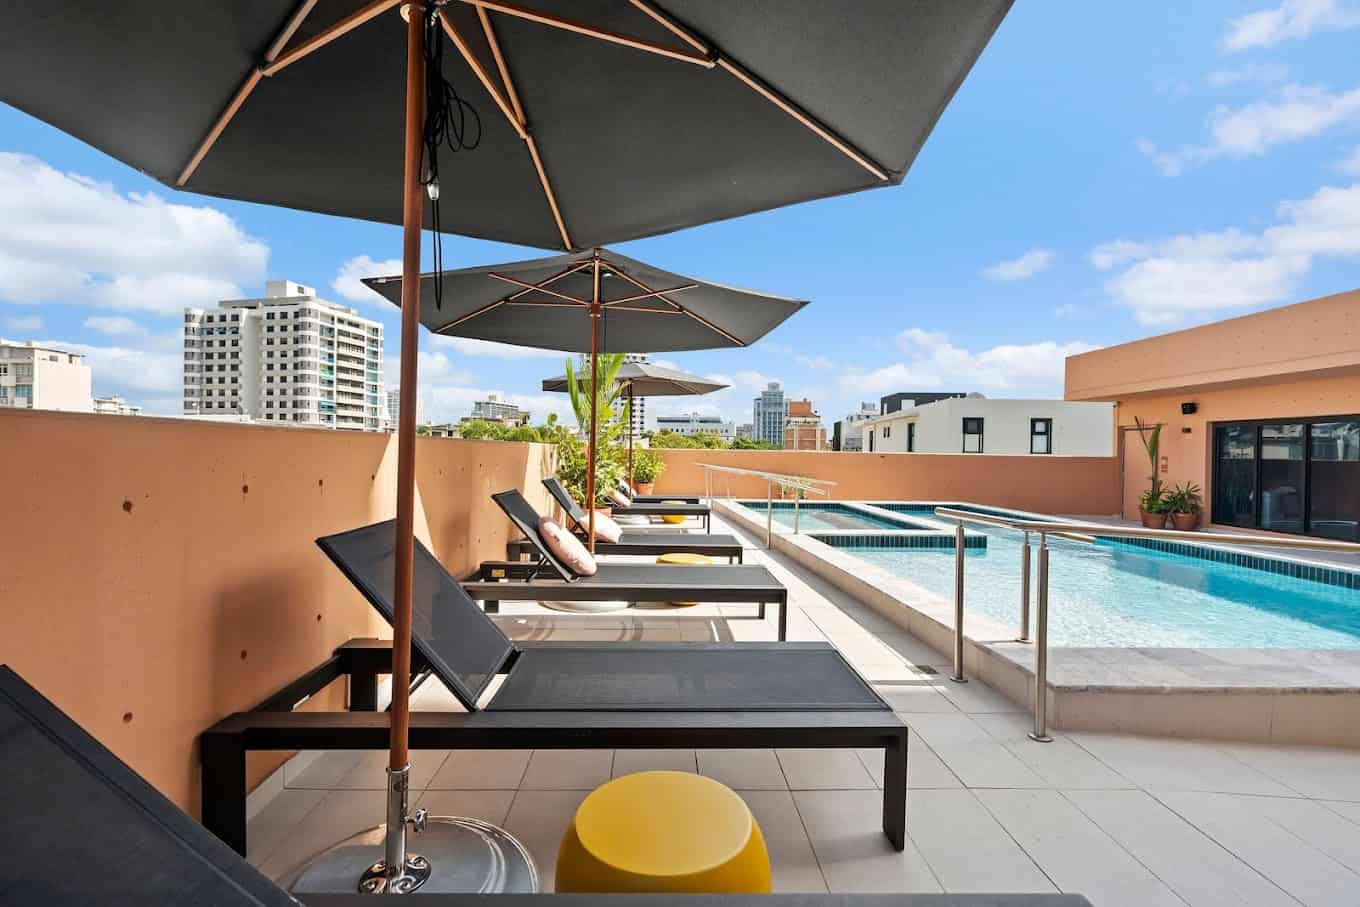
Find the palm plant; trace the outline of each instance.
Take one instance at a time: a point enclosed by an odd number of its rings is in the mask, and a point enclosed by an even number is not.
[[[1135,417],[1135,425],[1148,457],[1151,470],[1149,496],[1152,500],[1160,501],[1162,494],[1161,482],[1158,476],[1160,435],[1163,425],[1159,423],[1154,425],[1143,422],[1140,417]]]
[[[625,361],[625,353],[600,354],[597,359],[596,388],[596,407],[601,426],[607,421],[620,417],[614,408],[623,390],[614,382]],[[582,434],[588,436],[590,425],[590,377],[583,372],[578,375],[572,359],[568,358],[566,362],[566,374],[568,391],[571,404]]]

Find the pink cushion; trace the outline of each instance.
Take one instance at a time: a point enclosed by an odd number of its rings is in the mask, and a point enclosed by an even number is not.
[[[622,491],[616,489],[611,493],[610,497],[614,504],[620,507],[626,508],[632,505],[632,501]]]
[[[597,566],[594,558],[580,540],[551,518],[541,517],[538,524],[538,530],[549,550],[565,567],[579,576],[590,576],[596,574]]]
[[[596,510],[594,532],[596,540],[612,543],[616,543],[620,540],[622,533],[622,527],[608,514],[600,510]]]

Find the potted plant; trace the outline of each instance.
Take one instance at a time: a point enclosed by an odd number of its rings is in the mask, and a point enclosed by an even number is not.
[[[635,451],[633,469],[633,484],[637,492],[644,495],[653,493],[655,483],[665,468],[659,454],[649,448],[643,448]]]
[[[1149,425],[1135,416],[1135,423],[1149,460],[1151,471],[1149,489],[1139,498],[1139,511],[1142,524],[1145,528],[1156,529],[1166,528],[1167,512],[1165,496],[1158,474],[1159,460],[1159,443],[1162,424]]]
[[[1187,482],[1174,488],[1165,498],[1165,503],[1175,529],[1181,531],[1192,531],[1198,528],[1201,517],[1203,503],[1199,487],[1193,483]]]

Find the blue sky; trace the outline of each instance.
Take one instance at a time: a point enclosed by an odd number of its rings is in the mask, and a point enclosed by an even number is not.
[[[766,380],[782,380],[791,395],[811,397],[828,424],[863,401],[897,390],[972,389],[994,397],[1060,396],[1063,355],[1360,286],[1360,1],[1336,0],[1119,4],[1020,0],[957,95],[901,187],[823,201],[618,246],[619,250],[682,273],[814,301],[801,313],[752,349],[666,355],[682,369],[729,378],[734,388],[711,397],[658,402],[662,411],[699,410],[749,422],[751,397]],[[63,134],[0,103],[0,337],[60,342],[90,355],[97,393],[119,393],[161,413],[180,409],[180,308],[231,296],[261,294],[265,278],[295,279],[386,323],[395,344],[397,311],[352,278],[400,252],[396,228],[175,193]],[[566,401],[537,392],[540,378],[562,371],[560,356],[423,336],[421,395],[429,418],[457,419],[486,391],[523,401],[539,417]],[[448,236],[444,245],[447,268],[534,256],[536,251]]]

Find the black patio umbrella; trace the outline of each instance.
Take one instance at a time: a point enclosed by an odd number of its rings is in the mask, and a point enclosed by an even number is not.
[[[705,395],[728,387],[728,385],[699,376],[645,362],[625,362],[620,367],[614,379],[614,384],[626,391],[630,421],[636,397],[689,396]],[[546,392],[570,392],[570,381],[566,375],[542,380],[542,390]],[[630,486],[634,485],[634,434],[630,425],[628,435],[628,479]]]
[[[653,352],[749,346],[804,307],[807,302],[717,284],[669,272],[604,248],[559,256],[420,276],[421,322],[434,333],[590,354],[591,396],[587,471],[588,543],[594,551],[598,355],[602,353]],[[396,304],[405,298],[405,280],[396,276],[365,279],[365,283]]]
[[[403,225],[403,273],[411,293],[403,300],[389,799],[385,857],[365,879],[368,887],[401,891],[418,883],[417,859],[404,853],[413,553],[417,296],[421,226],[526,245],[575,249],[650,235],[802,201],[898,183],[1010,6],[1012,0],[877,0],[749,2],[718,0],[158,0],[16,0],[5,5],[0,33],[0,99],[57,127],[167,184],[199,193]]]

